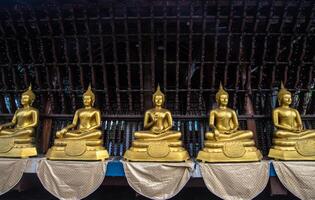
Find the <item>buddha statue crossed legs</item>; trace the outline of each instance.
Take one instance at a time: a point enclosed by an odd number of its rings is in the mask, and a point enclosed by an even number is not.
[[[27,91],[23,93],[21,99],[21,103],[23,107],[18,109],[15,113],[11,122],[4,124],[0,125],[0,157],[28,157],[37,155],[36,147],[34,145],[34,136],[36,131],[35,129],[38,125],[39,117],[38,110],[31,106],[35,99],[35,95],[32,91],[31,85]]]
[[[215,109],[210,112],[209,124],[213,131],[205,133],[205,148],[199,152],[197,159],[208,162],[240,162],[257,161],[262,158],[261,153],[257,149],[253,140],[253,132],[249,130],[239,130],[239,125],[237,117],[235,111],[227,107],[228,101],[228,94],[223,88],[220,83],[220,88],[216,95],[216,102],[218,103],[219,107]]]
[[[54,142],[54,146],[49,150],[47,154],[47,158],[53,160],[103,160],[109,157],[107,152],[102,145],[103,144],[102,137],[102,133],[100,129],[101,123],[101,115],[99,110],[93,107],[95,99],[95,96],[92,91],[90,85],[88,89],[83,95],[84,108],[81,108],[76,111],[72,123],[56,133],[56,138]]]
[[[189,155],[182,146],[181,137],[181,133],[177,131],[171,131],[173,121],[172,116],[170,111],[162,107],[165,101],[165,95],[160,91],[160,87],[158,86],[157,91],[153,95],[153,103],[155,107],[146,111],[144,118],[144,128],[147,130],[134,132],[134,140],[130,149],[125,152],[124,158],[131,161],[184,161],[189,159]]]
[[[303,130],[303,126],[299,112],[295,109],[289,107],[292,102],[292,97],[290,92],[284,88],[283,84],[281,82],[281,88],[278,94],[278,98],[279,106],[273,110],[272,116],[274,125],[276,129],[274,133],[273,142],[273,146],[270,150],[268,156],[272,158],[283,160],[315,160],[315,130]]]

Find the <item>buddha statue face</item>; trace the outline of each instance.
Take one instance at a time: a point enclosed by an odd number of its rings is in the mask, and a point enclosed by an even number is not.
[[[153,101],[154,106],[162,106],[164,104],[165,100],[165,95],[161,92],[159,84],[157,88],[157,89],[153,95],[152,101]]]
[[[32,86],[30,85],[28,89],[23,93],[22,94],[21,99],[21,103],[23,106],[32,105],[32,104],[35,99],[35,95],[32,90]]]
[[[163,96],[159,95],[156,95],[154,99],[154,105],[158,106],[162,106],[164,102]]]
[[[95,96],[91,89],[91,85],[90,84],[87,90],[83,95],[83,103],[85,107],[90,107],[94,106],[95,98]]]
[[[292,99],[291,94],[284,94],[280,99],[280,105],[283,105],[288,106],[292,103]]]
[[[94,102],[92,96],[86,95],[84,96],[83,97],[83,103],[85,107],[89,107],[93,105]]]
[[[220,105],[227,106],[228,102],[228,96],[229,95],[223,94],[219,96],[218,100],[218,104]]]
[[[218,104],[223,106],[227,106],[228,102],[229,95],[228,94],[224,89],[221,83],[220,84],[219,89],[217,93],[216,94],[216,101]]]
[[[23,106],[28,105],[32,104],[31,103],[31,99],[29,95],[23,94],[21,98],[21,103]]]
[[[292,102],[292,96],[290,92],[285,88],[283,83],[281,81],[281,88],[278,94],[278,101],[280,106],[283,105],[285,106],[289,106]]]

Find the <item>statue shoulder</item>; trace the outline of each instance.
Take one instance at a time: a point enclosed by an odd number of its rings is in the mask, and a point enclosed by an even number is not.
[[[162,111],[166,113],[171,114],[170,110],[163,108]]]
[[[229,112],[233,112],[232,113],[236,114],[236,111],[233,109],[229,108],[227,109]]]
[[[213,114],[217,113],[218,109],[219,108],[213,108],[215,109],[211,109],[209,113],[211,114],[212,112]]]
[[[76,110],[75,113],[79,113],[85,110],[84,108],[80,108]]]
[[[154,110],[154,108],[152,108],[147,110],[146,109],[145,114],[149,114],[153,112]]]
[[[15,114],[23,110],[23,108],[18,108],[15,112]]]
[[[297,110],[298,109],[293,108],[291,108],[293,111],[299,114],[301,113]]]
[[[30,107],[30,110],[36,112],[38,115],[39,111],[37,108],[31,107]]]
[[[96,112],[100,112],[100,109],[96,108],[94,108],[93,106],[92,111]]]
[[[277,107],[273,109],[272,112],[275,113],[280,111],[281,109],[281,107]]]

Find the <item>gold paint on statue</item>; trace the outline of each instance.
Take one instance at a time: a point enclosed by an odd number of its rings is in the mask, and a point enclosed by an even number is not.
[[[172,115],[170,111],[162,107],[165,101],[165,95],[160,91],[160,87],[158,86],[156,91],[153,95],[152,101],[155,107],[146,111],[144,118],[144,131],[140,131],[134,132],[134,140],[130,149],[125,152],[124,159],[132,161],[161,161],[172,162],[185,161],[189,159],[189,156],[186,150],[182,147],[181,136],[180,132],[171,130],[173,122]]]
[[[36,130],[35,130],[38,125],[39,119],[39,115],[37,109],[31,106],[36,97],[32,90],[31,84],[27,91],[23,92],[21,98],[21,103],[23,107],[18,109],[15,113],[11,122],[4,124],[0,125],[0,157],[16,157],[25,158],[37,155],[36,147],[34,145],[34,138]]]
[[[273,110],[272,116],[274,125],[277,130],[274,132],[273,141],[273,146],[269,152],[269,157],[281,160],[315,160],[315,130],[304,130],[300,114],[297,110],[289,107],[292,102],[292,96],[290,92],[286,89],[284,87],[283,83],[281,83],[281,88],[278,94],[278,98],[279,106]]]
[[[50,148],[47,154],[47,158],[53,160],[103,160],[109,157],[108,153],[101,144],[103,144],[102,137],[102,133],[100,129],[101,123],[101,115],[99,110],[93,107],[95,99],[95,96],[92,91],[90,85],[88,89],[83,95],[84,108],[81,108],[76,111],[72,123],[56,133],[56,138],[54,142],[54,146]]]
[[[227,107],[228,103],[228,94],[223,88],[220,83],[220,88],[216,95],[216,101],[219,107],[215,109],[210,111],[209,125],[211,129],[212,127],[212,132],[207,132],[205,136],[206,137],[205,144],[205,148],[199,152],[197,159],[206,162],[242,162],[257,161],[261,160],[262,156],[259,150],[258,151],[253,140],[253,132],[249,130],[239,130],[239,125],[237,116],[234,110]]]

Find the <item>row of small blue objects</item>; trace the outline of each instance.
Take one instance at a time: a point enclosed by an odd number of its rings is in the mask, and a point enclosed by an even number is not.
[[[106,176],[115,177],[124,177],[125,175],[123,167],[123,164],[119,161],[121,160],[115,160],[108,162],[107,166],[106,175]],[[269,176],[271,177],[275,177],[276,175],[276,173],[273,165],[270,161],[270,165]]]

